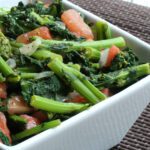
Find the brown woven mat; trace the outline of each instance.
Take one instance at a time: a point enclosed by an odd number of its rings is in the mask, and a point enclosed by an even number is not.
[[[148,106],[137,120],[132,127],[128,132],[127,134],[121,142],[117,148],[119,150],[150,150],[150,103]]]
[[[119,0],[69,0],[72,2],[93,13],[101,17],[115,25],[116,25],[129,32],[143,40],[149,43],[150,43],[150,8],[138,5],[132,4],[133,3],[126,2]]]
[[[150,8],[133,4],[119,0],[72,0],[70,1],[93,13],[118,26],[134,35],[147,42],[150,43]],[[117,147],[113,148],[113,150],[150,150],[150,103],[135,123],[121,142]]]

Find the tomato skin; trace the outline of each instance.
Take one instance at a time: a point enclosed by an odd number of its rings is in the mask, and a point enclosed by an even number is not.
[[[30,129],[34,127],[35,127],[40,124],[40,121],[36,118],[35,117],[24,114],[19,116],[23,117],[27,122],[26,127],[26,129]]]
[[[105,88],[101,90],[102,93],[109,97],[113,95],[112,94],[109,88]]]
[[[7,91],[7,87],[6,83],[2,82],[4,83],[0,83],[0,98],[5,99],[7,98],[7,93],[6,89]]]
[[[109,49],[109,52],[107,60],[105,67],[109,67],[111,64],[111,63],[118,53],[120,53],[120,49],[114,45]]]
[[[64,102],[66,102],[79,103],[86,103],[87,101],[85,98],[79,95],[78,95],[74,96],[74,97],[69,99]]]
[[[30,38],[33,36],[38,36],[44,39],[52,39],[52,37],[48,28],[44,26],[42,27],[40,27],[33,30],[29,32],[22,34],[21,35],[17,37],[17,42],[26,44],[30,43]]]
[[[94,38],[93,34],[89,26],[85,23],[83,19],[77,11],[73,9],[69,9],[69,10],[63,12],[62,16],[61,14],[61,19],[65,24],[68,29],[74,34],[78,37],[86,37],[84,38],[89,39],[93,40]]]
[[[40,122],[41,123],[47,120],[48,118],[47,114],[41,111],[38,111],[34,113],[33,112],[32,116],[38,119]]]
[[[28,105],[24,100],[22,96],[12,96],[9,100],[7,105],[8,109],[8,113],[11,114],[20,114],[29,113],[33,111],[34,110],[30,107]]]
[[[12,143],[12,141],[10,136],[10,132],[7,126],[7,121],[5,116],[1,111],[0,113],[0,129],[2,133],[3,131],[3,134],[7,136],[9,140],[10,143]],[[1,140],[1,142],[2,142],[2,141]]]

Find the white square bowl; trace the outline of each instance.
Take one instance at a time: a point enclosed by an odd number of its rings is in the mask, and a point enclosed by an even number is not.
[[[150,101],[150,75],[143,79],[104,101],[97,104],[91,108],[65,121],[59,126],[53,129],[50,129],[28,139],[21,143],[14,146],[9,147],[4,145],[0,143],[0,149],[9,150],[56,150],[107,150],[112,147],[119,143],[129,129],[146,106]],[[109,23],[112,30],[114,36],[122,36],[127,40],[127,45],[134,49],[136,54],[140,59],[141,61],[150,62],[150,45],[121,29]],[[79,7],[66,0],[62,0],[66,8],[73,8],[84,14],[90,21],[94,22],[104,20]],[[0,7],[10,7],[15,5],[21,0],[0,0]],[[30,0],[23,0],[23,2],[28,3]]]

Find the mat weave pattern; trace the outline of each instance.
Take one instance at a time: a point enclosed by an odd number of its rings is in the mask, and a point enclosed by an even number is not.
[[[128,132],[116,149],[121,150],[150,150],[150,103],[146,109],[145,109],[141,115],[137,120],[132,127]]]
[[[150,43],[150,8],[126,2],[119,0],[69,0],[72,2],[91,12],[112,23],[113,24],[118,26],[136,36],[148,43]],[[118,146],[113,148],[112,150],[150,150],[150,103],[126,135]]]
[[[120,0],[69,0],[72,2],[93,13],[108,21],[113,24],[118,26],[134,35],[147,42],[150,43],[150,8],[134,4]]]

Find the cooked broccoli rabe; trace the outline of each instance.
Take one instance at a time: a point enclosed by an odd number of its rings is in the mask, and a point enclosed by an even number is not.
[[[63,16],[66,11],[70,17],[70,12],[63,10],[62,1],[60,0],[56,0],[49,5],[39,1],[25,5],[21,2],[16,6],[11,8],[10,10],[0,9],[0,111],[3,112],[0,122],[0,140],[3,144],[10,145],[12,140],[12,145],[50,128],[52,128],[58,125],[63,121],[99,102],[104,100],[111,94],[104,94],[105,93],[104,87],[109,92],[110,90],[112,95],[146,76],[150,74],[150,64],[145,62],[145,64],[140,64],[137,57],[130,48],[122,49],[126,47],[126,43],[123,37],[112,37],[112,32],[109,24],[102,22],[95,23],[94,27],[94,31],[92,34],[90,27],[80,16],[78,12],[72,11],[77,15],[71,15],[73,17],[64,21]],[[86,39],[78,36],[88,34],[88,31],[91,36]],[[75,19],[74,21],[70,23],[71,19]],[[83,34],[77,34],[77,33],[86,32]],[[5,125],[7,127],[3,129]]]
[[[4,36],[4,35],[0,30],[0,56],[2,56],[2,57],[7,59],[12,55],[11,46],[8,39]]]
[[[68,30],[58,18],[62,12],[63,8],[60,0],[58,0],[47,8],[45,6],[44,8],[44,3],[40,2],[39,2],[32,4],[24,5],[21,1],[18,5],[18,6],[12,8],[8,14],[4,14],[0,21],[1,21],[1,25],[5,34],[9,37],[14,38],[15,38],[19,35],[25,33],[34,29],[41,26],[48,26],[50,30],[53,34],[54,35],[61,36],[59,37],[64,38],[72,40],[80,40],[80,38],[78,38]]]
[[[113,71],[128,67],[134,66],[139,64],[139,62],[137,56],[134,54],[132,49],[128,48],[127,48],[123,50],[118,54],[117,55],[112,62],[110,67],[109,70]]]
[[[112,32],[109,25],[105,22],[103,21],[99,21],[95,23],[95,24],[92,28],[92,29],[94,33],[96,41],[97,40],[101,40],[108,39],[112,38]]]
[[[15,142],[19,141],[26,138],[30,136],[32,136],[41,132],[48,129],[53,128],[61,124],[61,122],[58,118],[57,120],[54,120],[49,122],[45,122],[37,126],[27,130],[25,130],[14,135],[12,135],[12,140]]]
[[[69,88],[66,87],[64,90],[64,85],[65,85],[56,75],[52,74],[50,77],[46,77],[38,79],[22,80],[21,82],[21,86],[22,94],[25,100],[29,102],[29,99],[30,101],[32,95],[37,95],[49,98],[52,98],[58,100],[63,100],[59,98],[64,96],[65,96],[65,95],[69,89]],[[42,86],[42,90],[41,88]]]
[[[82,95],[84,97],[90,102],[94,104],[99,102],[100,101],[104,100],[107,97],[102,93],[94,86],[89,82],[86,76],[75,69],[71,67],[69,67],[63,63],[59,60],[57,59],[53,59],[48,65],[49,68],[57,75],[61,78],[65,80],[66,80],[66,82],[70,84],[72,88]]]
[[[140,65],[139,65],[131,67],[130,67],[123,69],[108,73],[101,73],[103,74],[93,76],[93,78],[91,80],[92,83],[96,86],[100,88],[106,87],[109,88],[118,88],[127,86],[132,84],[137,81],[142,77],[150,74],[150,67],[149,63],[144,64]]]
[[[121,48],[125,46],[126,44],[124,38],[120,37],[110,39],[106,40],[92,41],[67,41],[63,40],[65,41],[51,40],[45,40],[38,37],[33,37],[32,39],[34,40],[41,39],[41,44],[38,46],[41,48],[45,48],[53,51],[57,53],[61,53],[61,51],[66,51],[64,52],[76,50],[78,51],[83,50],[86,48],[90,48],[88,47],[93,48],[99,50],[106,49],[104,48],[109,48],[110,46],[115,45]],[[13,43],[14,46],[16,46],[20,47],[20,45]]]
[[[30,15],[31,18],[36,21],[39,25],[40,26],[44,26],[44,25],[48,26],[53,35],[57,36],[59,35],[60,37],[72,40],[82,40],[82,38],[78,38],[73,34],[65,27],[61,21],[55,21],[53,17],[51,16],[45,15],[41,16],[38,14],[34,12],[31,12]]]
[[[17,115],[12,115],[8,117],[10,118],[9,119],[14,122],[16,123],[25,124],[28,122],[22,117]]]
[[[54,113],[63,114],[68,114],[74,112],[80,112],[88,108],[89,106],[89,104],[81,104],[69,103],[59,102],[52,99],[50,99],[43,97],[35,95],[34,94],[31,98],[31,106],[35,107],[35,108],[50,112]]]

